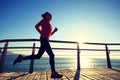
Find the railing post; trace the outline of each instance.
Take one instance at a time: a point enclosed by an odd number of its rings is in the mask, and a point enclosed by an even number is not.
[[[32,73],[33,72],[34,64],[34,59],[31,59],[29,71],[29,73]],[[34,55],[35,51],[35,42],[33,45],[32,51],[32,55]]]
[[[0,49],[0,53],[2,53],[2,49]]]
[[[107,64],[108,69],[109,68],[112,68],[110,58],[109,53],[110,55],[110,51],[108,49],[107,45],[105,45],[106,51]]]
[[[4,68],[6,56],[8,44],[8,41],[6,41],[2,54],[0,62],[0,73],[4,72]]]
[[[77,69],[80,69],[80,52],[79,47],[79,43],[77,43]]]

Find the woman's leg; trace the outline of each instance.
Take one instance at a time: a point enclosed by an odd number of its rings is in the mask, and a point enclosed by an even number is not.
[[[45,48],[42,47],[42,45],[39,49],[38,54],[36,55],[32,55],[23,57],[23,60],[27,60],[34,59],[40,59],[44,52],[45,52]]]
[[[40,59],[43,54],[45,51],[45,40],[44,39],[40,39],[40,41],[41,47],[40,47],[37,55],[32,55],[24,57],[23,56],[23,60],[38,59]]]
[[[55,69],[55,65],[54,54],[49,43],[50,42],[46,42],[46,51],[50,57],[49,61],[50,63],[52,73],[51,74],[51,78],[61,78],[63,75],[57,73]]]
[[[55,65],[54,54],[49,43],[50,42],[46,42],[46,52],[47,52],[49,56],[49,60],[52,72],[55,72]]]
[[[44,46],[45,43],[43,39],[39,42],[41,42],[41,47],[40,47],[37,55],[32,55],[23,57],[22,55],[19,55],[15,60],[13,63],[13,65],[14,65],[19,62],[22,62],[22,60],[26,60],[35,59],[40,59],[43,54],[45,51],[45,44]]]

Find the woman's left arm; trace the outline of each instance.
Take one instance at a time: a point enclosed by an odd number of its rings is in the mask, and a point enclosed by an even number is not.
[[[52,35],[59,30],[57,29],[59,28],[55,28],[52,32],[51,35]]]

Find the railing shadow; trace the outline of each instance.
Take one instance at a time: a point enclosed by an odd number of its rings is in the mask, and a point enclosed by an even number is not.
[[[79,80],[80,76],[80,69],[76,69],[76,72],[74,76],[74,80]]]
[[[14,80],[20,77],[26,76],[27,75],[31,73],[24,73],[17,76],[14,76],[13,78],[13,76],[6,80]]]
[[[120,72],[120,70],[114,68],[110,68],[115,71]]]

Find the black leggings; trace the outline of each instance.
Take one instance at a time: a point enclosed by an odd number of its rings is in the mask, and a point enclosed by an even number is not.
[[[40,38],[41,47],[40,47],[37,55],[32,55],[24,57],[23,56],[23,60],[37,59],[40,59],[44,52],[46,51],[48,54],[50,58],[49,59],[50,64],[51,68],[51,69],[54,73],[55,69],[55,67],[54,54],[49,43],[48,39],[46,38]]]

